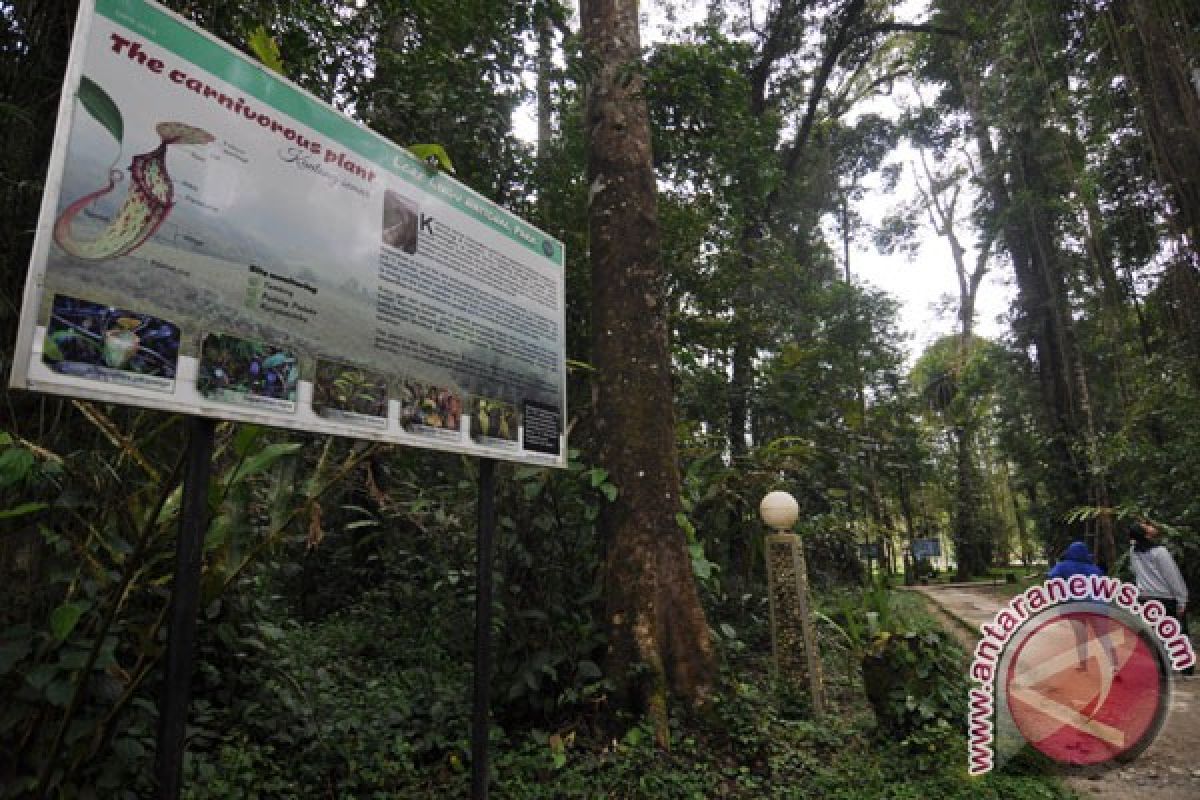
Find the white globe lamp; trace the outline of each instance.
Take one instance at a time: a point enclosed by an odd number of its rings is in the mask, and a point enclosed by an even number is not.
[[[763,497],[759,509],[761,518],[767,526],[777,531],[786,532],[791,530],[798,516],[799,509],[797,501],[789,493],[782,491],[772,491]]]

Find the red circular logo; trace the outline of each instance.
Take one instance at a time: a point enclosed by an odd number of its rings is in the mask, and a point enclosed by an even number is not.
[[[1084,609],[1059,609],[1043,618],[1013,647],[1003,679],[1010,716],[1023,738],[1039,751],[1059,763],[1078,766],[1097,765],[1140,752],[1157,734],[1168,705],[1168,686],[1158,649],[1123,619],[1090,605]]]

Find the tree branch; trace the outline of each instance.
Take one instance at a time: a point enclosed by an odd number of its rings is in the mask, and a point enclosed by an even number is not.
[[[896,33],[903,32],[926,33],[964,38],[965,34],[960,29],[941,26],[928,23],[910,23],[893,22],[865,27],[854,35],[856,39],[880,33]]]
[[[758,118],[765,111],[767,93],[766,86],[774,64],[793,49],[793,43],[796,38],[796,25],[807,9],[808,2],[797,3],[793,0],[783,0],[776,9],[767,11],[765,33],[752,29],[758,35],[764,39],[760,57],[750,70],[751,96],[752,113]]]
[[[783,180],[781,186],[791,183],[801,156],[807,147],[815,121],[818,106],[832,72],[841,56],[853,38],[852,29],[863,13],[866,0],[852,0],[846,7],[839,24],[837,33],[825,54],[809,94],[806,111],[798,133],[785,159]]]

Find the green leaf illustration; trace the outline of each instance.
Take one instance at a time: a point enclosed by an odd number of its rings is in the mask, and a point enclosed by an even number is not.
[[[57,342],[53,336],[47,336],[43,346],[43,357],[55,362],[64,360],[61,350]]]
[[[107,129],[120,145],[123,141],[123,118],[118,107],[104,89],[86,76],[83,76],[76,95],[85,109],[93,118]]]
[[[260,26],[252,32],[247,43],[254,55],[267,67],[280,74],[284,74],[284,68],[278,44],[268,32],[264,26]]]
[[[448,173],[456,173],[449,156],[443,146],[436,144],[415,144],[408,146],[408,150],[427,163],[435,163],[439,165]]]

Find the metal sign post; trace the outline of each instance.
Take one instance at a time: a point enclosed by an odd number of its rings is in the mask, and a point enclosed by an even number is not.
[[[204,538],[208,526],[207,501],[214,445],[215,420],[188,416],[188,450],[183,482],[180,528],[176,546],[176,568],[170,603],[168,638],[159,711],[158,739],[155,760],[158,800],[176,800],[180,797],[186,728],[194,661],[194,649]]]
[[[489,695],[492,663],[491,644],[493,542],[495,522],[494,495],[495,462],[490,459],[480,459],[478,515],[477,578],[475,617],[473,700],[471,735],[472,776],[471,800],[486,800],[488,796],[489,730]]]

